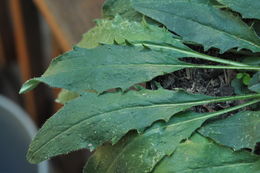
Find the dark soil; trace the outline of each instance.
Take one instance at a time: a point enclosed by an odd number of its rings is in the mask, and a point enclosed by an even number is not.
[[[211,96],[218,96],[216,97],[225,96],[231,96],[235,95],[233,87],[231,85],[231,81],[236,77],[236,71],[232,70],[210,69],[184,69],[172,73],[157,77],[148,83],[147,87],[151,89],[157,89],[156,84],[159,83],[163,88],[171,90],[177,89],[183,89],[190,93],[203,94]],[[241,104],[241,101],[227,101],[229,102],[224,102],[205,105],[193,107],[192,110],[200,113],[205,112],[212,112],[227,108]],[[207,64],[212,65],[217,64],[210,62],[196,59],[192,58],[184,58],[183,61],[188,62],[195,64]]]

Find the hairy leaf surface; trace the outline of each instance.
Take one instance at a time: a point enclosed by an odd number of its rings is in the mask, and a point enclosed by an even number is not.
[[[231,108],[211,113],[204,113],[184,112],[177,114],[171,118],[168,123],[159,122],[155,123],[152,127],[146,130],[143,134],[134,136],[130,136],[130,139],[122,138],[124,139],[114,146],[108,145],[98,148],[97,150],[88,163],[85,168],[85,172],[106,173],[123,172],[130,173],[140,173],[151,172],[156,164],[164,157],[167,155],[171,155],[182,140],[189,138],[193,132],[203,124],[203,122],[209,118],[223,114],[240,108],[244,106],[249,105],[256,102],[251,102]]]
[[[140,12],[165,25],[169,29],[173,31],[182,36],[184,40],[191,41],[199,43],[203,45],[205,49],[212,47],[219,48],[223,53],[227,50],[235,47],[248,49],[254,52],[260,52],[260,40],[257,36],[255,32],[251,29],[237,17],[233,16],[230,12],[220,10],[211,3],[211,0],[166,0],[162,1],[152,0],[134,0],[133,3],[134,8]]]
[[[216,0],[219,2],[230,8],[235,11],[240,12],[244,19],[245,18],[253,18],[260,19],[260,1],[258,0]]]
[[[242,111],[240,112],[235,114],[225,119],[212,122],[201,128],[199,131],[203,136],[209,137],[216,141],[217,143],[228,146],[234,149],[235,150],[239,150],[244,148],[248,148],[254,150],[254,148],[257,142],[260,142],[260,112],[248,111]],[[232,137],[229,135],[232,134]]]
[[[186,141],[179,146],[176,150],[173,155],[164,159],[156,168],[152,173],[168,173],[172,172],[185,173],[231,173],[258,173],[260,169],[260,158],[250,153],[245,151],[235,152],[228,148],[219,145],[203,137],[198,134],[194,134],[191,139]]]

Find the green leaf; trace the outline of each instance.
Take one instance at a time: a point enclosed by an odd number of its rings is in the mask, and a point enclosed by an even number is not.
[[[97,150],[88,163],[84,171],[84,172],[107,173],[123,172],[128,173],[140,173],[151,172],[154,166],[166,155],[170,155],[176,148],[180,142],[184,139],[189,138],[193,131],[200,127],[202,124],[208,117],[203,114],[193,113],[180,113],[180,115],[175,115],[169,123],[157,123],[151,128],[147,130],[144,134],[140,135],[128,140],[124,140],[117,145],[113,146],[109,145],[99,148]]]
[[[119,16],[115,16],[114,20],[108,20],[102,19],[97,21],[97,26],[92,29],[84,35],[82,40],[78,44],[79,47],[88,48],[92,48],[96,47],[101,43],[111,44],[115,41],[120,44],[124,43],[126,39],[131,42],[138,41],[154,41],[167,43],[180,46],[178,47],[188,48],[183,45],[179,39],[173,38],[174,35],[168,31],[164,28],[161,28],[144,22],[140,23],[139,22],[129,21]]]
[[[233,79],[231,83],[231,85],[234,89],[234,93],[237,95],[242,95],[249,94],[251,91],[247,88],[249,87],[245,86],[243,82],[239,79]]]
[[[237,79],[242,79],[244,75],[243,73],[238,73],[236,76]]]
[[[245,85],[249,85],[250,79],[251,81],[251,76],[247,73],[245,73],[242,80]]]
[[[219,48],[222,52],[235,47],[248,49],[254,52],[260,52],[260,40],[257,36],[255,32],[240,19],[232,15],[232,13],[225,11],[223,11],[214,6],[210,0],[166,0],[162,1],[154,0],[134,0],[133,3],[134,8],[138,11],[165,25],[168,29],[173,31],[182,36],[184,40],[191,41],[202,44],[206,50],[211,47]]]
[[[132,0],[106,0],[104,4],[103,5],[103,16],[106,17],[113,17],[119,14],[121,16],[127,19],[137,21],[141,21],[143,15],[138,12],[132,8],[131,1]]]
[[[180,91],[173,92],[171,91],[161,89],[156,91],[147,90],[135,91],[130,91],[124,94],[122,93],[109,93],[99,96],[93,93],[85,93],[81,96],[69,102],[58,112],[47,121],[43,126],[32,143],[28,152],[28,157],[29,161],[35,163],[59,154],[61,154],[83,148],[88,148],[92,150],[99,146],[105,142],[110,141],[114,143],[130,130],[136,129],[140,132],[146,127],[150,125],[155,121],[161,119],[167,120],[174,114],[190,107],[213,101],[212,97],[207,96],[190,94]]]
[[[241,13],[242,17],[245,18],[253,18],[260,19],[260,1],[258,0],[216,0],[220,3],[231,9],[240,13]]]
[[[260,70],[260,67],[252,66],[248,66],[240,63],[213,57],[196,52],[188,48],[183,48],[182,45],[177,44],[173,45],[166,44],[144,43],[135,44],[127,43],[129,45],[103,45],[93,49],[88,49],[75,47],[74,50],[66,53],[53,60],[46,72],[40,77],[34,78],[26,82],[21,88],[20,93],[26,92],[36,87],[41,82],[45,83],[53,87],[61,88],[80,93],[89,90],[95,90],[100,93],[109,89],[116,88],[127,89],[135,84],[148,81],[157,76],[172,72],[186,68],[199,68],[222,69],[235,69],[256,70]],[[237,64],[240,66],[201,65],[195,64],[190,64],[180,60],[177,58],[188,57],[190,56],[198,57],[200,58],[230,64]]]
[[[208,96],[191,94],[180,91],[171,91],[162,89],[154,91],[150,90],[132,91],[125,93],[109,93],[101,95],[98,95],[94,93],[84,93],[79,97],[65,104],[63,108],[54,115],[44,124],[31,144],[27,156],[29,161],[33,163],[37,163],[53,156],[84,148],[92,150],[106,142],[116,143],[121,137],[131,130],[136,130],[141,133],[146,127],[151,125],[154,121],[161,120],[167,121],[174,114],[189,108],[193,106],[210,103],[233,100],[256,98],[260,95],[251,95],[217,98],[213,98]]]
[[[63,89],[59,94],[56,100],[55,101],[59,103],[64,104],[78,97],[80,95],[77,93],[73,92]]]
[[[260,93],[260,72],[258,72],[254,74],[250,82],[249,83],[249,87],[248,88],[252,91],[254,91]]]
[[[151,172],[156,164],[163,158],[167,155],[170,156],[175,150],[181,141],[189,138],[193,132],[203,124],[203,122],[209,118],[241,108],[242,105],[236,107],[212,113],[197,113],[189,112],[176,114],[168,123],[159,122],[155,123],[152,127],[146,130],[143,134],[134,136],[133,135],[123,138],[120,142],[113,146],[108,144],[97,149],[96,151],[87,164],[84,170],[85,172],[106,173],[122,172],[129,173],[140,173]],[[246,105],[253,104],[251,103],[245,103],[242,107]]]
[[[251,65],[259,66],[260,64],[260,57],[248,57],[244,59],[243,60],[242,62],[246,64]]]
[[[254,148],[257,142],[260,142],[260,112],[248,111],[242,111],[240,112],[235,114],[225,119],[220,120],[212,122],[201,128],[199,131],[202,135],[211,138],[218,143],[224,145],[228,146],[234,149],[235,150],[239,150],[244,148],[248,148],[254,150]],[[232,138],[231,136],[232,133]]]
[[[111,45],[104,45],[93,49],[88,49],[75,47],[72,51],[66,53],[53,60],[51,64],[45,73],[41,77],[35,78],[26,82],[21,89],[21,93],[28,91],[34,88],[41,82],[43,82],[53,87],[62,88],[72,91],[79,92],[83,92],[87,90],[97,90],[99,93],[112,88],[121,88],[124,90],[128,89],[132,85],[150,80],[156,76],[182,69],[189,64],[178,60],[178,57],[186,56],[185,54],[176,52],[172,54],[168,52],[149,50],[142,47]]]
[[[171,44],[177,45],[186,49],[189,49],[184,45],[183,45],[179,39],[173,38],[174,35],[167,31],[166,29],[162,28],[142,22],[142,23],[132,21],[131,22],[115,14],[115,18],[111,20],[103,19],[97,20],[97,26],[96,26],[88,32],[84,34],[82,40],[78,44],[79,47],[86,48],[93,48],[97,47],[101,43],[112,44],[115,42],[121,44],[125,42],[125,40],[131,41],[160,41]],[[67,90],[66,91],[62,91],[57,99],[58,102],[63,103],[67,101],[67,99],[73,98],[77,95],[75,92],[71,92]],[[107,4],[112,3],[107,1]],[[117,1],[114,3],[118,3]]]
[[[173,155],[164,159],[156,168],[153,173],[171,173],[175,172],[182,173],[259,173],[260,167],[260,158],[250,153],[245,151],[235,152],[228,148],[218,145],[211,141],[203,137],[196,133],[191,139],[186,141],[179,146],[176,150]]]

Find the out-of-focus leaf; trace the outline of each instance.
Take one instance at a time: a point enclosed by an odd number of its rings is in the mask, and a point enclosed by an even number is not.
[[[260,54],[259,57],[248,57],[244,59],[243,60],[242,62],[246,64],[251,65],[259,66],[260,64]]]
[[[242,111],[240,112],[235,114],[225,119],[212,122],[203,127],[199,130],[200,133],[205,136],[211,138],[217,142],[217,143],[228,146],[234,149],[235,150],[239,150],[244,148],[248,148],[254,150],[254,148],[257,142],[260,142],[260,112],[258,111]]]
[[[165,25],[168,29],[173,31],[182,36],[184,40],[188,41],[192,41],[203,45],[206,50],[209,48],[214,47],[219,48],[223,53],[227,50],[235,47],[248,49],[254,52],[260,52],[260,40],[254,31],[248,26],[240,19],[229,12],[221,10],[214,6],[211,0],[166,0],[162,1],[154,0],[133,0],[133,7],[138,11]]]
[[[231,83],[231,85],[233,88],[236,95],[244,95],[250,93],[250,91],[247,86],[246,87],[240,79],[233,79]]]
[[[241,13],[242,17],[245,18],[251,18],[260,19],[260,1],[258,0],[216,0],[220,3],[231,9],[240,13]]]
[[[244,151],[235,152],[228,148],[223,146],[218,145],[212,141],[207,139],[203,137],[196,133],[191,139],[186,141],[179,146],[176,150],[173,155],[164,159],[155,169],[152,173],[196,173],[259,173],[260,167],[260,158],[248,152]]]
[[[72,100],[78,97],[79,95],[78,93],[69,91],[64,89],[59,93],[59,94],[56,100],[55,101],[62,104],[68,103],[67,102]]]
[[[103,5],[103,16],[106,17],[113,17],[119,14],[121,16],[127,19],[135,21],[141,21],[143,15],[138,12],[134,9],[132,7],[131,0],[106,0],[104,4]]]

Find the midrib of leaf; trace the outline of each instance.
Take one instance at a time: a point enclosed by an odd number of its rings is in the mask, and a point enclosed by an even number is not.
[[[47,145],[58,137],[62,135],[66,132],[70,130],[79,126],[84,123],[84,122],[93,118],[95,118],[96,115],[103,116],[109,113],[114,112],[115,112],[127,109],[138,109],[146,107],[160,107],[158,106],[166,107],[170,107],[184,105],[182,104],[189,105],[201,105],[211,103],[226,101],[239,100],[255,98],[260,97],[260,94],[255,94],[253,95],[236,96],[230,97],[226,97],[214,99],[205,100],[201,101],[190,102],[186,102],[174,104],[161,104],[145,106],[126,107],[122,109],[117,109],[106,112],[99,114],[95,114],[90,117],[89,118],[80,120],[76,123],[72,125],[68,128],[61,132],[60,134],[56,135],[47,142],[43,144],[34,152],[33,153],[30,158],[34,158],[32,157],[38,153],[41,149],[42,148]],[[227,108],[226,110],[228,110]]]
[[[237,166],[250,165],[255,164],[255,163],[260,161],[257,161],[253,162],[248,162],[238,163],[228,162],[224,163],[227,165],[218,165],[207,167],[190,168],[188,168],[192,170],[188,170],[188,172],[196,170],[205,169],[210,168],[210,169],[215,168],[219,168],[232,167]],[[182,172],[187,172],[187,170],[186,170]]]
[[[162,10],[155,10],[150,8],[144,7],[141,8],[152,10],[150,11],[159,11],[170,14],[177,16],[177,17],[187,19],[185,20],[191,21],[195,23],[197,23],[208,28],[210,28],[216,31],[224,34],[227,35],[231,36],[233,38],[246,42],[254,46],[259,48],[260,50],[260,45],[258,45],[250,41],[246,40],[243,38],[238,37],[235,35],[226,31],[224,31],[218,28],[214,28],[210,26],[203,23],[201,23],[197,21],[190,19],[186,17],[180,16],[174,13],[172,13]],[[155,18],[154,20],[156,20]]]
[[[200,120],[207,119],[223,114],[233,111],[234,111],[241,108],[254,104],[260,102],[260,99],[258,99],[240,105],[229,108],[219,111],[212,113],[205,113],[205,116],[200,117],[188,120],[182,121],[184,122],[175,123],[168,125],[164,125],[163,127],[159,127],[151,129],[148,134],[145,135],[147,136],[151,135],[155,133],[161,129],[165,129],[165,128],[169,129],[173,128],[173,130],[175,126],[180,126],[178,125],[184,124],[195,121]],[[132,138],[134,139],[130,141],[132,142],[128,142],[125,146],[119,153],[112,162],[108,168],[106,172],[107,173],[111,170],[116,163],[116,162],[128,147],[131,147],[131,144],[135,142],[139,138]],[[161,159],[162,161],[164,157],[167,157],[165,156]],[[156,168],[156,165],[155,166]]]
[[[197,65],[189,64],[191,65],[182,64],[178,65],[172,64],[119,64],[117,65],[98,65],[94,67],[97,68],[101,68],[108,67],[115,68],[115,69],[119,67],[136,67],[140,66],[145,67],[165,67],[182,68],[195,68],[216,69],[231,69],[248,70],[260,70],[260,67],[254,66],[230,66],[212,65]],[[87,68],[74,68],[73,70],[69,69],[68,70],[70,71],[67,71],[59,72],[59,76],[61,74],[71,73],[77,71],[83,71]],[[44,75],[42,76],[44,77],[48,77],[48,74]],[[50,74],[53,76],[56,74],[54,73],[55,74]]]
[[[148,47],[157,48],[168,50],[170,50],[186,54],[192,56],[190,57],[194,57],[202,59],[211,61],[225,64],[229,65],[240,66],[247,66],[249,65],[245,64],[229,60],[227,60],[216,57],[211,56],[197,52],[183,49],[179,48],[176,47],[172,45],[170,46],[154,44],[145,42],[143,43],[136,43],[133,45],[138,46],[142,46],[144,45]]]

